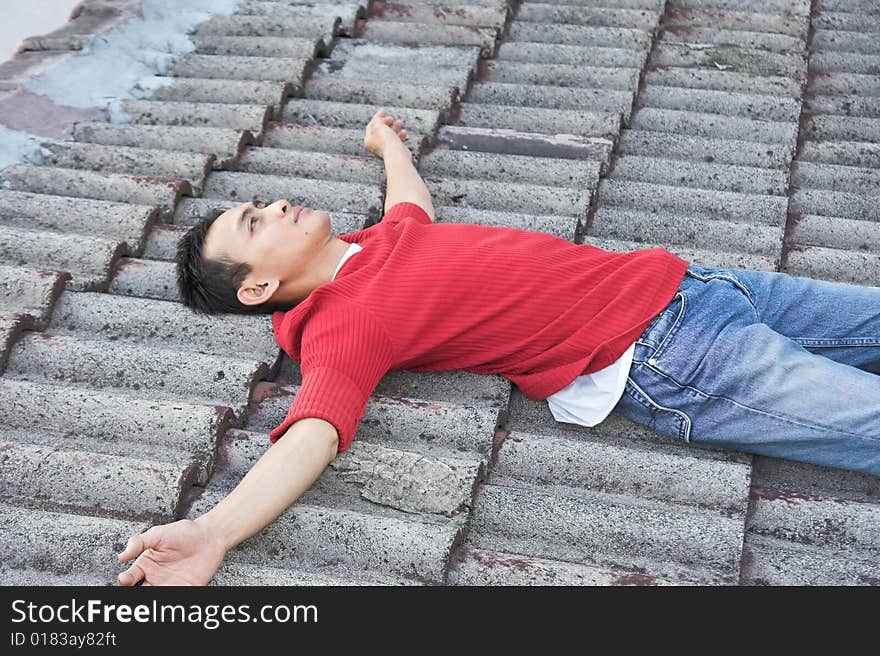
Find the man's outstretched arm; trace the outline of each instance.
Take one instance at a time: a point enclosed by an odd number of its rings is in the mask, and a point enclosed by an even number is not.
[[[386,114],[385,109],[378,109],[366,127],[364,145],[369,151],[383,159],[387,179],[384,209],[385,214],[394,205],[401,202],[411,202],[421,207],[429,216],[432,222],[436,219],[430,194],[423,180],[412,162],[412,153],[404,142],[406,134],[402,119],[396,119]]]
[[[121,561],[137,560],[117,577],[120,585],[134,585],[144,578],[144,585],[205,585],[211,580],[227,552],[241,542],[263,529],[309,489],[337,454],[338,438],[336,427],[320,418],[306,418],[293,423],[281,439],[274,443],[254,465],[232,492],[208,512],[194,520],[183,520],[153,527],[129,540],[124,551],[118,556]]]

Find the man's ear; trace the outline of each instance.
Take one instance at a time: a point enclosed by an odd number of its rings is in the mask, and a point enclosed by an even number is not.
[[[280,285],[280,281],[276,279],[266,280],[259,283],[253,284],[243,283],[237,293],[237,297],[242,304],[249,305],[257,305],[262,304],[270,300]]]

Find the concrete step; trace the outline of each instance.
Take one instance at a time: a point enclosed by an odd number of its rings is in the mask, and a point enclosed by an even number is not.
[[[551,42],[537,42],[526,39],[521,41],[507,39],[498,48],[498,61],[515,61],[523,63],[568,65],[580,67],[587,66],[595,66],[625,68],[641,70],[646,61],[648,53],[642,42],[637,49],[622,47],[612,41],[610,46],[601,46],[578,44],[562,44]]]
[[[799,244],[865,252],[866,253],[876,249],[876,245],[880,243],[880,223],[868,221],[855,220],[838,217],[828,217],[808,214],[798,217],[792,236],[793,241]]]
[[[829,549],[838,554],[851,553],[856,556],[880,558],[880,533],[876,528],[880,519],[880,504],[843,499],[832,496],[813,495],[761,487],[753,489],[753,502],[746,527],[750,533],[762,535]],[[828,526],[834,526],[834,531],[828,530]]]
[[[363,156],[369,153],[363,146],[364,134],[364,128],[358,129],[331,127],[315,124],[281,123],[271,125],[264,138],[262,146],[267,147],[312,152],[320,152],[358,156]],[[413,138],[408,130],[407,139],[408,144]]]
[[[461,586],[563,586],[694,585],[688,582],[670,580],[644,574],[640,571],[609,567],[601,567],[506,553],[489,549],[480,549],[464,545],[452,557],[447,584]]]
[[[808,92],[804,98],[804,111],[811,114],[829,114],[876,119],[880,119],[880,107],[874,99],[867,97],[840,95],[834,95],[830,96],[813,94]]]
[[[660,12],[656,7],[651,10],[642,10],[612,7],[572,6],[561,6],[551,3],[527,2],[522,4],[516,15],[517,21],[579,25],[635,28],[650,32],[657,26]]]
[[[273,1],[245,0],[239,7],[240,14],[271,17],[287,17],[308,19],[322,17],[328,19],[337,17],[341,20],[337,28],[339,33],[349,35],[354,32],[356,22],[358,18],[366,18],[367,12],[366,5],[369,3],[347,2],[313,3],[304,3],[300,2],[286,3]]]
[[[130,565],[118,562],[118,554],[122,552],[128,539],[148,528],[148,523],[35,509],[3,504],[0,508],[0,559],[5,571],[21,572],[23,578],[28,571],[38,570],[47,576],[56,575],[58,580],[68,585],[75,581],[99,579],[114,583],[118,574]]]
[[[880,582],[877,573],[877,559],[872,557],[862,558],[850,553],[837,553],[825,548],[796,543],[786,540],[747,533],[743,549],[741,585],[802,586],[877,586]]]
[[[497,27],[482,27],[471,25],[445,25],[433,23],[409,22],[374,19],[370,19],[363,24],[358,36],[371,41],[381,41],[398,44],[413,44],[478,46],[482,57],[491,57],[499,31]]]
[[[336,568],[331,565],[324,568],[316,568],[309,570],[288,569],[231,561],[224,561],[209,585],[216,586],[380,586],[403,585],[422,585],[420,581],[400,576],[391,576],[366,571],[358,573],[354,572],[349,576],[340,576]]]
[[[838,94],[865,96],[880,96],[880,76],[872,74],[844,73],[838,72],[833,75],[818,75],[811,78],[810,92],[833,95]]]
[[[384,82],[378,85],[374,80],[364,79],[338,78],[325,76],[313,76],[306,82],[304,95],[306,99],[339,102],[349,102],[374,105],[377,109],[386,105],[402,105],[419,109],[445,112],[457,99],[457,91],[454,86]]]
[[[603,170],[608,167],[613,139],[598,137],[588,137],[565,134],[553,134],[488,127],[470,127],[454,125],[443,125],[437,130],[436,137],[439,142],[450,149],[511,155],[533,156],[558,159],[568,161],[595,160],[601,163]]]
[[[762,226],[694,216],[679,216],[666,213],[656,214],[610,207],[601,207],[596,211],[589,234],[605,238],[643,240],[653,242],[685,243],[701,249],[717,248],[773,257],[781,252],[784,226]]]
[[[56,300],[63,290],[69,275],[61,271],[57,271],[19,266],[0,265],[0,315],[20,314],[27,318],[28,329],[44,330],[50,318]]]
[[[798,84],[807,77],[807,64],[805,55],[801,51],[781,52],[769,52],[763,49],[703,42],[692,45],[688,42],[680,42],[675,35],[666,35],[669,39],[658,42],[651,54],[650,63],[651,67],[667,67],[714,70],[758,77],[781,77],[790,79],[794,84]]]
[[[873,55],[843,52],[818,52],[811,55],[809,65],[811,71],[822,72],[843,72],[876,75],[880,68],[880,55]]]
[[[782,144],[765,144],[733,139],[724,139],[633,129],[625,129],[621,131],[618,152],[622,155],[678,159],[690,162],[702,162],[724,164],[737,166],[787,170],[792,160],[793,148]]]
[[[582,47],[604,47],[623,48],[639,51],[646,51],[650,48],[651,38],[649,31],[641,29],[632,29],[624,27],[592,27],[559,23],[542,23],[517,20],[511,24],[508,40],[550,44],[571,45]]]
[[[705,163],[655,157],[644,157],[633,155],[626,155],[618,158],[609,177],[616,179],[704,189],[715,189],[721,191],[783,196],[787,193],[788,176],[785,171],[772,169],[740,166],[717,163]]]
[[[462,91],[468,87],[473,76],[478,54],[477,49],[454,48],[457,52],[456,62],[450,65],[414,57],[400,61],[391,58],[371,60],[364,57],[362,51],[357,58],[337,59],[335,51],[333,59],[320,59],[314,69],[312,78],[328,78],[338,80],[356,80],[362,82],[367,80],[387,82],[396,84],[403,80],[430,80],[431,86],[457,87]],[[453,48],[435,45],[435,49],[448,50]]]
[[[45,507],[99,513],[111,512],[134,516],[159,516],[171,518],[177,510],[183,492],[193,481],[197,467],[195,463],[149,460],[29,444],[10,440],[0,428],[0,450],[4,454],[0,471],[0,494],[5,499],[38,503]]]
[[[753,74],[746,72],[738,72],[725,67],[722,71],[710,63],[709,68],[653,65],[645,73],[646,89],[655,86],[680,87],[688,89],[704,89],[787,98],[796,98],[801,96],[801,84],[799,79],[780,75]]]
[[[880,169],[880,143],[874,143],[850,141],[821,141],[803,140],[800,145],[799,162],[807,162],[827,164],[833,164],[868,169]]]
[[[295,98],[289,100],[285,106],[281,118],[282,122],[328,127],[333,127],[364,131],[366,125],[378,109],[371,104],[335,102]],[[388,114],[403,121],[409,135],[423,133],[431,134],[436,130],[439,120],[439,112],[435,110],[426,110],[386,104],[382,106]]]
[[[464,205],[470,207],[493,210],[506,210],[523,213],[552,214],[563,216],[584,216],[589,206],[591,194],[590,189],[574,189],[554,186],[433,176],[423,176],[425,183],[435,202],[441,205]]]
[[[70,444],[87,446],[90,451],[118,456],[160,458],[164,451],[166,461],[170,454],[194,454],[206,459],[212,459],[218,437],[224,431],[232,416],[227,408],[187,403],[177,400],[169,402],[141,399],[112,393],[104,389],[92,389],[17,379],[4,375],[0,380],[0,398],[3,402],[0,412],[1,423],[6,434],[28,442],[70,449]]]
[[[289,81],[301,86],[306,67],[310,60],[306,58],[293,58],[227,55],[212,55],[191,53],[177,58],[170,70],[170,74],[181,77],[215,79],[273,81],[283,82]]]
[[[143,246],[144,235],[149,225],[155,221],[158,215],[157,210],[149,206],[38,193],[15,191],[0,189],[0,215],[6,226],[26,229],[76,233],[118,241],[125,241],[133,252],[138,252]]]
[[[234,160],[244,146],[253,142],[253,137],[249,132],[237,129],[226,128],[156,125],[116,125],[105,123],[93,123],[78,126],[75,132],[77,141],[116,146],[132,146],[173,151],[184,151],[211,154],[216,156],[215,165],[223,166]]]
[[[107,340],[96,340],[44,333],[26,333],[11,347],[5,376],[49,384],[68,384],[79,388],[104,389],[141,398],[169,401],[182,400],[189,402],[228,406],[239,416],[245,408],[249,391],[255,382],[267,376],[269,368],[262,362],[133,344],[123,344]],[[196,389],[192,384],[193,380],[201,381]]]
[[[30,166],[18,164],[7,167],[3,172],[4,187],[8,189],[37,193],[139,204],[158,207],[161,215],[169,215],[181,194],[190,192],[189,185],[181,180],[142,177],[104,172],[98,172],[51,166]]]
[[[801,106],[799,101],[793,98],[787,98],[704,89],[684,89],[673,86],[656,85],[649,85],[638,95],[639,106],[665,109],[682,110],[742,117],[754,120],[765,120],[785,122],[798,122]]]
[[[232,36],[306,38],[321,39],[329,43],[338,32],[342,20],[334,6],[331,14],[309,16],[305,15],[292,16],[275,15],[271,16],[243,15],[212,16],[198,25],[194,32],[195,36]]]
[[[469,102],[522,107],[530,107],[569,110],[588,109],[594,111],[616,112],[622,114],[625,121],[629,121],[633,100],[633,93],[629,91],[621,91],[605,89],[588,89],[577,87],[489,82],[475,85],[467,97]]]
[[[208,79],[200,77],[157,77],[152,80],[144,83],[151,91],[150,98],[154,100],[195,102],[202,103],[215,103],[252,104],[261,106],[270,105],[275,113],[279,112],[285,101],[294,91],[294,86],[291,82],[281,81],[269,81],[216,78]]]
[[[250,104],[235,104],[215,103],[211,104],[187,102],[169,102],[149,100],[123,100],[120,106],[131,123],[137,125],[155,125],[229,128],[248,131],[255,136],[263,133],[270,114],[270,107]]]
[[[847,219],[880,222],[880,209],[878,205],[876,195],[866,196],[861,194],[817,189],[802,189],[796,189],[790,200],[789,211],[801,214],[814,214],[826,216],[839,216]]]
[[[792,168],[792,183],[799,188],[822,189],[838,192],[847,192],[867,196],[880,196],[880,169],[855,167],[841,164],[819,163],[804,161],[797,161]]]
[[[748,505],[751,466],[746,460],[720,459],[715,452],[707,450],[683,450],[676,445],[646,442],[620,437],[613,441],[594,435],[558,436],[525,431],[513,431],[499,448],[491,475],[494,483],[509,485],[524,483],[538,487],[552,481],[553,486],[575,490],[590,490],[713,510],[735,516],[744,516]]]
[[[66,289],[89,290],[106,289],[115,263],[126,251],[125,243],[79,234],[66,234],[45,230],[33,230],[0,226],[0,265],[66,271],[71,277],[65,284]]]
[[[776,34],[784,34],[806,40],[809,23],[808,15],[791,13],[789,9],[773,11],[769,6],[750,10],[743,6],[741,11],[733,11],[736,5],[732,4],[721,11],[710,2],[708,6],[693,6],[684,11],[667,13],[665,25],[685,28],[698,27],[708,27],[739,31],[749,31]]]
[[[816,30],[840,30],[860,32],[880,32],[880,19],[875,13],[861,12],[853,12],[850,7],[843,11],[823,11],[814,17],[814,22]]]
[[[76,169],[101,171],[146,177],[152,176],[185,180],[191,187],[195,193],[199,193],[204,184],[204,179],[211,169],[213,156],[206,154],[121,146],[109,146],[87,143],[47,144],[46,149],[51,153],[45,156],[42,164]]]
[[[821,29],[817,29],[812,40],[812,48],[814,52],[829,51],[838,51],[871,54],[880,54],[880,40],[878,36],[880,30],[868,31],[841,31]]]
[[[539,85],[552,85],[564,87],[580,87],[598,89],[614,89],[624,91],[637,91],[639,74],[638,69],[592,66],[575,66],[564,64],[553,64],[531,63],[499,59],[486,61],[487,81],[495,83],[513,83]]]
[[[155,300],[172,302],[182,304],[183,300],[179,292],[176,277],[176,264],[172,261],[158,261],[142,258],[121,258],[115,268],[114,275],[107,290],[110,294],[134,297],[143,300]]]
[[[413,4],[408,2],[394,3],[389,2],[374,6],[370,15],[370,20],[385,20],[443,25],[478,26],[487,26],[502,27],[508,15],[508,8],[505,3],[495,3],[495,6],[473,3],[461,4],[453,11],[439,9],[433,4]]]
[[[636,570],[661,578],[680,579],[702,584],[737,584],[745,517],[739,513],[730,516],[726,513],[608,493],[543,485],[537,486],[498,484],[492,482],[481,489],[470,524],[469,543],[473,547],[580,564]]]
[[[564,133],[582,136],[613,139],[619,131],[621,117],[619,113],[611,112],[550,109],[531,107],[517,107],[484,103],[462,102],[458,124],[465,127],[504,128],[527,132],[541,132],[547,134],[557,134]]]
[[[797,246],[789,252],[785,271],[791,275],[795,275],[861,285],[880,286],[880,254],[858,250],[844,250],[815,246]]]
[[[847,116],[821,115],[804,116],[802,131],[802,138],[819,141],[851,141],[880,143],[880,118],[866,118]]]
[[[420,158],[418,169],[422,176],[445,176],[496,181],[571,187],[575,189],[595,188],[600,172],[600,161],[591,160],[568,160],[553,158],[480,152],[439,148]]]
[[[610,178],[601,181],[599,187],[599,208],[610,206],[628,210],[641,210],[651,213],[668,213],[686,216],[700,216],[755,225],[784,226],[786,221],[787,199],[783,197],[748,194],[628,181],[623,181]]]
[[[675,32],[682,32],[688,43],[708,44],[766,51],[773,53],[804,53],[806,45],[806,39],[801,36],[791,36],[775,32],[771,33],[749,30],[733,30],[717,26],[703,27],[683,26],[671,26],[665,30],[662,39],[669,41],[680,41],[681,37]]]
[[[259,317],[243,315],[200,315],[176,303],[90,292],[70,292],[62,295],[55,304],[49,330],[54,334],[124,342],[142,345],[191,350],[223,356],[233,356],[248,360],[257,359],[272,365],[280,353],[270,324]]]
[[[264,57],[315,58],[326,46],[322,41],[315,39],[313,35],[303,37],[267,36],[261,36],[257,39],[247,36],[190,35],[190,40],[194,43],[196,53],[214,55],[255,56]]]
[[[635,112],[629,127],[637,129],[682,134],[701,137],[737,139],[759,143],[780,144],[793,147],[796,142],[798,130],[798,124],[794,122],[781,122],[765,120],[752,120],[747,118],[722,116],[718,114],[665,109],[643,108]]]
[[[724,268],[743,268],[768,271],[778,271],[779,257],[769,257],[745,253],[737,251],[726,251],[718,248],[706,249],[696,248],[686,244],[680,244],[670,243],[666,240],[662,243],[650,241],[638,241],[593,237],[588,235],[583,238],[585,243],[610,251],[622,253],[649,248],[661,247],[690,262],[703,266],[716,266]]]

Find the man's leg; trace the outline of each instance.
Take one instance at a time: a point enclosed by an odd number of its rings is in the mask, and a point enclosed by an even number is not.
[[[814,303],[829,296],[828,288],[808,291],[803,303],[792,297],[791,280],[770,281],[766,286],[756,285],[752,277],[744,286],[739,271],[695,267],[682,284],[683,303],[678,303],[640,338],[625,392],[617,407],[625,416],[675,438],[753,453],[880,475],[880,376],[807,350],[801,344],[757,320],[763,314],[778,325],[785,324],[811,339],[848,340],[834,354],[867,365],[878,360],[878,334],[870,334],[874,314],[863,309],[847,311],[835,294],[829,295],[839,315],[832,317],[826,310],[812,313],[813,319],[805,322],[797,308],[809,313]],[[834,333],[820,331],[827,322],[836,326],[841,315],[845,321],[855,316],[861,321],[853,330],[840,328]],[[838,291],[846,297],[865,288],[842,285]],[[876,288],[867,288],[868,296],[876,292]],[[774,306],[774,297],[784,297]]]
[[[755,308],[758,321],[766,324],[775,331],[792,339],[809,351],[875,374],[880,374],[880,287],[824,281],[782,273],[741,269],[726,269],[707,267],[692,267],[692,275],[701,279],[729,275],[732,283],[741,285]]]

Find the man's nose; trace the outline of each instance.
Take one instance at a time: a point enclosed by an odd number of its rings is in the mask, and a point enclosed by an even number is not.
[[[273,212],[277,214],[279,218],[283,217],[287,213],[289,206],[289,201],[281,199],[272,204]]]

